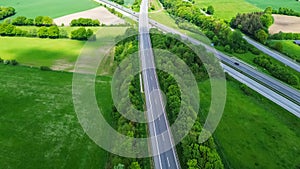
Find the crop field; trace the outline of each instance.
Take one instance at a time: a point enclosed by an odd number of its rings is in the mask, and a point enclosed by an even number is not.
[[[296,0],[245,0],[248,2],[258,7],[259,8],[264,9],[270,6],[276,9],[280,8],[281,7],[290,8],[296,11],[300,12],[300,2]]]
[[[49,16],[53,18],[54,18],[81,11],[93,8],[98,6],[100,5],[92,0],[42,0],[38,1],[34,0],[1,0],[1,6],[11,6],[15,8],[17,13],[14,17],[17,16],[35,17],[40,15],[43,16]]]
[[[71,40],[67,39],[45,39],[35,38],[13,37],[0,37],[0,44],[1,48],[0,53],[0,57],[3,59],[16,59],[20,64],[38,67],[41,66],[47,66],[52,67],[56,69],[63,70],[69,70],[73,69],[74,64],[79,54],[85,43],[84,41]],[[99,34],[97,34],[97,41],[101,42],[102,41],[114,39],[118,35],[123,34],[128,27],[102,27],[100,28],[92,28],[96,30],[99,29]],[[78,29],[71,27],[63,27],[70,33],[72,29]]]
[[[38,69],[20,66],[13,66],[0,64],[0,71],[1,76],[0,81],[0,133],[0,145],[1,149],[0,156],[0,160],[1,168],[20,168],[24,169],[41,168],[47,169],[60,168],[72,169],[77,168],[97,168],[102,169],[105,165],[108,157],[108,153],[100,148],[92,141],[87,137],[78,121],[76,114],[75,115],[72,99],[72,73],[46,71],[42,71]],[[97,98],[99,105],[112,105],[110,91],[110,77],[98,77],[96,82]],[[102,109],[104,115],[108,122],[111,121],[111,106],[107,106]]]
[[[300,141],[300,122],[298,118],[265,98],[255,93],[251,96],[246,95],[240,88],[240,84],[235,81],[227,81],[227,99],[224,113],[221,121],[214,135],[217,144],[223,158],[223,162],[231,168],[236,168],[251,169],[258,168],[271,169],[292,168],[296,168],[300,166],[300,145],[298,144]],[[203,109],[207,108],[210,103],[210,91],[208,82],[199,83],[201,101],[200,105]]]
[[[245,13],[249,12],[262,11],[261,9],[249,3],[244,0],[213,0],[215,1],[207,0],[195,0],[196,3],[195,4],[201,8],[206,8],[210,5],[214,6],[215,12],[214,16],[227,20],[231,20],[232,17],[236,16],[237,13]]]
[[[300,17],[292,16],[280,15],[274,14],[272,15],[274,18],[274,22],[269,29],[270,34],[279,33],[281,30],[281,32],[290,33],[300,33]]]

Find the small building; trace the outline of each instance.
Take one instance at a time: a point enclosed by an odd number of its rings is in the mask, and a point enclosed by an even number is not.
[[[300,40],[294,40],[294,43],[300,46]]]

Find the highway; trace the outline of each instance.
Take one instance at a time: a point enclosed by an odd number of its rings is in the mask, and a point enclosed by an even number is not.
[[[153,53],[149,32],[148,9],[148,0],[142,0],[140,8],[139,19],[139,53],[141,62],[142,74],[143,83],[144,87],[147,112],[148,125],[150,137],[150,145],[153,156],[153,158],[155,169],[179,169],[180,167],[177,157],[176,152],[175,146],[173,142],[173,138],[169,126],[161,93],[156,72]]]
[[[247,42],[251,44],[264,53],[285,64],[287,66],[288,66],[297,71],[300,72],[300,64],[299,64],[293,60],[286,56],[273,50],[272,50],[265,46],[257,42],[246,36],[243,36],[243,37]]]

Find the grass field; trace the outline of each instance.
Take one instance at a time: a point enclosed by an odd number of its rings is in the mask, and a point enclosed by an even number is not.
[[[274,41],[270,41],[270,43],[271,45],[275,43],[276,42],[281,42],[283,46],[283,53],[290,57],[291,58],[295,60],[297,59],[300,60],[300,46],[295,44],[294,44],[292,40],[282,40],[278,41],[276,40],[272,40]]]
[[[294,169],[300,165],[300,145],[298,144],[300,141],[300,123],[299,119],[270,101],[255,93],[254,97],[245,95],[241,90],[238,82],[232,81],[227,81],[227,98],[225,110],[221,121],[214,135],[217,144],[223,158],[223,162],[231,168],[253,169],[257,168],[270,169],[282,169],[287,168]],[[207,109],[210,100],[209,93],[209,82],[199,83],[201,101],[199,106],[203,109]]]
[[[0,37],[0,44],[1,48],[0,53],[0,57],[3,59],[16,59],[21,64],[39,67],[40,66],[47,66],[51,67],[57,65],[61,65],[63,70],[68,70],[73,69],[73,66],[81,50],[85,43],[84,41],[71,40],[65,39],[55,39],[57,40],[49,39],[32,38],[18,37]],[[97,33],[97,41],[102,42],[113,39],[118,35],[122,35],[128,27],[101,27],[99,35]],[[66,27],[63,29],[75,29]],[[65,68],[60,64],[64,64],[66,66]],[[93,29],[99,29],[98,27]]]
[[[276,9],[283,7],[290,8],[296,11],[300,12],[300,2],[296,0],[245,0],[248,2],[262,9],[264,9],[270,6]]]
[[[33,68],[5,65],[1,64],[0,67],[0,108],[0,145],[1,149],[0,156],[0,160],[1,168],[20,168],[24,169],[41,168],[49,169],[70,168],[68,169],[80,168],[103,169],[107,161],[108,153],[100,148],[92,141],[87,136],[83,131],[79,123],[73,107],[72,96],[72,74],[60,72],[46,72]],[[110,91],[110,77],[98,77],[96,82],[97,98],[100,105],[112,105]],[[107,121],[111,121],[111,106],[108,106],[102,109],[105,117]]]
[[[17,13],[14,17],[19,16],[24,16],[33,18],[40,15],[45,16],[49,16],[54,18],[81,11],[93,8],[94,7],[99,6],[97,3],[92,0],[42,0],[38,1],[34,0],[1,0],[1,6],[11,6],[15,8]]]
[[[247,2],[245,1],[247,0],[213,0],[215,1],[209,0],[195,0],[196,3],[195,4],[201,8],[206,8],[210,5],[212,5],[214,7],[215,11],[214,16],[220,18],[227,20],[231,20],[237,13],[245,13],[249,12],[262,11],[262,10],[255,6]]]

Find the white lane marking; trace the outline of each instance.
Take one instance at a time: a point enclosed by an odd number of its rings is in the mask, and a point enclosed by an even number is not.
[[[168,156],[167,159],[168,166],[170,169],[170,164]]]

